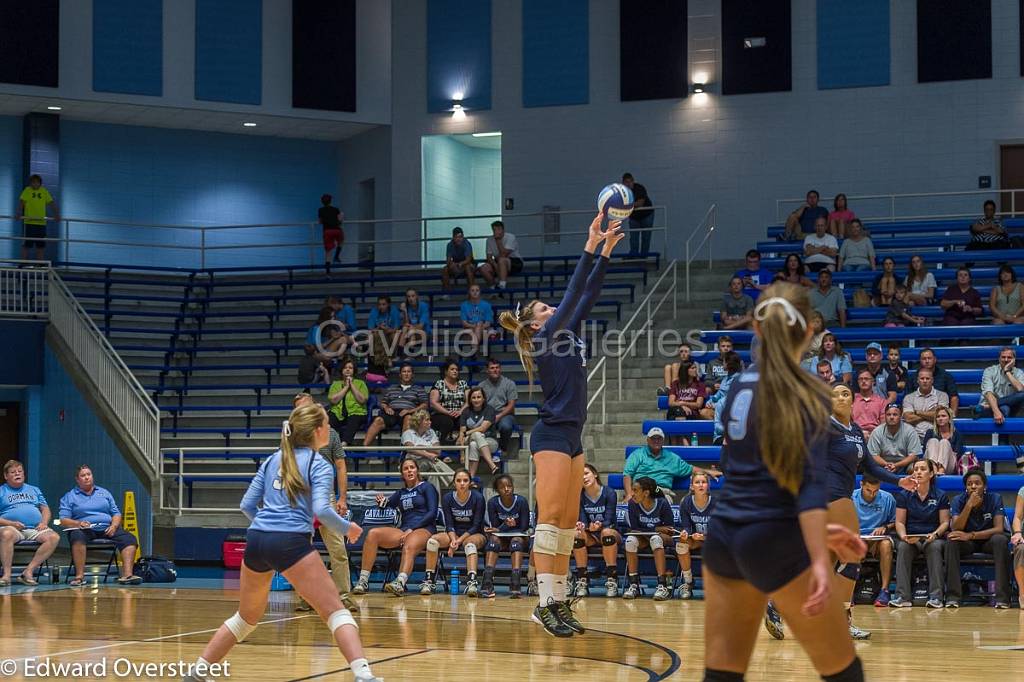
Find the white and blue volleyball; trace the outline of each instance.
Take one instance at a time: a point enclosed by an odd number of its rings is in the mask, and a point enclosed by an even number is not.
[[[604,187],[599,194],[597,203],[599,212],[611,219],[621,221],[627,219],[632,213],[634,206],[634,197],[632,191],[622,183],[613,183]]]

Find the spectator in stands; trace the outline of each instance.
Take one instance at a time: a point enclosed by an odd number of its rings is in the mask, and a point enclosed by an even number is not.
[[[761,265],[761,253],[755,249],[751,249],[745,255],[745,268],[737,271],[732,277],[741,279],[743,286],[743,293],[756,301],[761,292],[773,282],[773,274]]]
[[[467,299],[460,305],[460,317],[463,329],[468,332],[473,350],[471,355],[477,355],[480,347],[491,333],[494,320],[493,310],[489,302],[482,299],[479,285],[474,284],[469,286]]]
[[[336,323],[345,347],[351,347],[353,343],[353,335],[357,330],[356,318],[354,306],[346,303],[342,297],[338,296],[329,296],[324,304],[334,310],[334,322]]]
[[[983,314],[982,300],[980,294],[971,284],[971,274],[968,268],[962,267],[957,270],[957,282],[946,289],[939,304],[945,312],[941,324],[948,326],[965,325],[972,325],[976,323],[976,317]]]
[[[639,477],[632,485],[627,503],[627,527],[624,548],[626,556],[628,585],[622,597],[629,600],[637,598],[641,592],[638,551],[643,548],[651,548],[657,576],[657,587],[652,598],[656,601],[671,599],[672,572],[667,569],[665,545],[671,545],[676,534],[674,516],[670,503],[665,496],[665,491],[651,477]]]
[[[803,251],[807,268],[812,272],[819,272],[823,270],[834,270],[839,249],[839,245],[835,237],[827,233],[827,222],[825,218],[818,218],[814,223],[815,233],[805,236]]]
[[[924,438],[929,431],[934,428],[937,411],[938,407],[948,407],[949,403],[948,395],[941,391],[934,388],[933,383],[934,379],[932,371],[925,369],[920,369],[917,376],[917,390],[905,395],[903,401],[903,417],[904,421],[914,427],[920,437]]]
[[[138,545],[136,537],[122,528],[122,515],[112,495],[108,490],[95,485],[91,468],[87,465],[79,465],[76,470],[76,485],[61,498],[59,506],[60,525],[64,528],[72,528],[68,534],[75,574],[69,585],[73,587],[83,586],[87,544],[97,540],[111,540],[121,557],[120,575],[116,582],[123,585],[136,585],[142,582],[141,578],[133,574],[134,561]]]
[[[902,365],[899,345],[894,344],[890,344],[887,350],[887,355],[888,363],[885,367],[885,372],[889,374],[894,375],[897,379],[897,391],[902,392],[906,390],[907,380],[907,369]]]
[[[939,406],[935,413],[934,427],[928,429],[924,436],[923,445],[925,458],[934,461],[939,475],[955,472],[960,458],[964,455],[965,447],[962,434],[955,428],[953,411],[949,407]]]
[[[397,308],[393,306],[389,295],[382,295],[378,297],[376,307],[370,312],[368,320],[368,330],[379,330],[384,333],[389,343],[393,342],[394,336],[400,331],[402,324],[401,317]]]
[[[343,354],[347,350],[346,336],[341,333],[339,325],[335,320],[335,309],[330,305],[321,307],[318,315],[317,322],[308,330],[304,345],[305,354],[316,358],[318,362],[329,366],[332,360]]]
[[[925,318],[911,314],[908,298],[908,290],[906,286],[902,284],[897,284],[893,298],[890,304],[884,319],[884,326],[888,328],[903,327],[908,325],[913,326],[920,326],[925,324]]]
[[[723,296],[720,329],[728,330],[741,329],[747,329],[751,326],[754,304],[754,300],[743,292],[743,281],[735,276],[730,280],[729,289]]]
[[[835,378],[845,384],[851,384],[853,368],[849,353],[844,351],[840,343],[832,333],[826,333],[822,341],[821,354],[817,357],[811,366],[816,366],[819,361],[828,361],[832,368],[832,373]]]
[[[515,419],[515,411],[518,394],[515,382],[502,375],[502,365],[496,358],[490,357],[487,361],[487,376],[476,385],[483,390],[487,399],[487,403],[494,411],[494,425],[497,431],[499,447],[503,452],[508,453],[511,443],[511,437],[517,426]]]
[[[904,283],[908,291],[908,301],[910,305],[930,305],[934,303],[937,284],[933,274],[929,272],[923,258],[919,255],[913,255],[910,260],[909,268]]]
[[[667,395],[670,391],[671,384],[679,374],[680,368],[683,363],[691,361],[692,350],[690,344],[683,342],[678,349],[678,361],[664,365],[663,370],[663,386],[659,391],[659,395]],[[697,363],[701,373],[703,376],[703,368],[700,368],[700,363]]]
[[[497,277],[497,289],[504,290],[507,286],[508,275],[516,275],[523,271],[524,262],[518,248],[518,243],[515,236],[505,230],[504,224],[500,219],[491,223],[492,236],[487,238],[485,247],[486,261],[479,269],[479,274],[484,277],[489,287],[493,286]]]
[[[933,384],[935,388],[944,392],[949,398],[949,405],[954,417],[959,407],[959,395],[957,383],[950,373],[943,368],[937,365],[937,359],[934,351],[930,348],[923,348],[919,354],[919,369],[930,369],[933,374]],[[917,372],[907,376],[906,387],[907,392],[917,390]]]
[[[377,328],[369,333],[369,352],[367,356],[367,369],[365,377],[367,382],[373,383],[377,387],[387,383],[389,373],[393,365],[393,361],[390,354],[393,347],[388,340],[386,332]]]
[[[880,396],[875,390],[874,377],[867,368],[861,368],[857,373],[857,382],[858,392],[853,396],[852,413],[853,421],[859,425],[864,434],[865,443],[870,438],[871,434],[884,420],[887,404],[886,397]]]
[[[430,471],[442,474],[438,479],[443,487],[451,486],[454,471],[446,461],[442,461],[441,441],[438,435],[431,427],[430,415],[424,410],[418,410],[410,416],[409,428],[402,433],[401,438],[402,445],[408,447],[415,447],[420,449],[406,451],[405,457],[413,459],[421,471]]]
[[[1015,366],[1016,358],[1015,350],[1008,346],[1001,349],[998,364],[990,366],[984,370],[980,388],[982,401],[973,409],[976,417],[992,417],[996,424],[1003,424],[1006,417],[1013,417],[1024,402],[1024,371]]]
[[[882,349],[880,343],[872,342],[867,345],[865,349],[866,365],[857,368],[858,375],[861,369],[866,369],[873,378],[875,392],[886,400],[887,404],[894,403],[897,398],[898,388],[898,380],[896,376],[886,371],[882,364]]]
[[[344,215],[338,208],[331,205],[333,199],[330,194],[323,194],[321,198],[322,205],[318,210],[318,221],[323,229],[323,242],[325,253],[325,272],[330,276],[332,263],[340,263],[340,253],[343,246],[345,237],[342,225]],[[330,255],[332,248],[334,252],[332,259]]]
[[[826,325],[838,324],[841,328],[846,326],[846,302],[842,290],[832,286],[832,273],[828,270],[820,270],[817,275],[818,287],[810,291],[810,301],[813,308],[821,314]]]
[[[704,419],[718,419],[718,415],[724,406],[731,384],[743,369],[743,364],[737,353],[729,351],[725,356],[724,361],[725,377],[718,383],[718,388],[708,399],[705,403],[705,407],[700,411]]]
[[[882,262],[882,271],[874,280],[872,287],[872,296],[874,304],[881,307],[888,307],[892,301],[897,283],[895,271],[895,261],[890,257],[885,257]]]
[[[731,337],[727,335],[722,335],[717,338],[716,345],[719,351],[719,357],[714,359],[708,363],[707,372],[707,377],[712,389],[716,391],[720,388],[722,380],[725,378],[728,372],[726,366],[726,357],[733,352],[733,342]]]
[[[472,245],[465,237],[461,227],[455,227],[452,232],[452,239],[448,243],[446,249],[446,263],[442,271],[441,276],[443,289],[449,290],[452,278],[457,280],[459,276],[465,275],[470,286],[475,282],[475,272]]]
[[[860,224],[853,211],[848,208],[847,196],[843,193],[838,193],[834,199],[833,210],[829,213],[828,220],[829,232],[838,239],[842,239],[850,237],[849,230],[853,223]]]
[[[828,220],[829,212],[823,207],[818,205],[819,199],[819,193],[815,190],[809,190],[806,195],[806,201],[787,217],[782,241],[795,241],[803,239],[804,235],[815,231],[815,225],[818,218]]]
[[[47,206],[51,207],[53,224],[59,224],[59,217],[57,205],[48,190],[43,186],[41,176],[33,173],[29,178],[29,185],[21,192],[15,218],[16,221],[24,221],[24,234],[25,238],[21,250],[21,260],[29,260],[29,249],[34,247],[36,260],[44,260],[45,256],[47,229]]]
[[[378,507],[394,509],[399,512],[400,523],[396,526],[379,526],[371,528],[365,533],[362,551],[360,576],[351,593],[359,595],[367,593],[370,574],[376,560],[378,548],[391,549],[401,548],[401,559],[397,578],[385,586],[384,590],[399,597],[405,593],[407,581],[413,570],[415,559],[426,547],[426,543],[437,530],[438,494],[434,484],[422,478],[417,460],[410,457],[403,459],[400,468],[403,486],[388,497],[379,493],[376,498]],[[421,425],[427,421],[425,416],[420,421]]]
[[[467,407],[460,415],[459,434],[456,440],[456,445],[469,447],[466,453],[466,465],[471,477],[475,476],[481,457],[488,466],[490,474],[494,475],[500,469],[491,456],[498,451],[499,444],[495,438],[495,412],[487,403],[485,392],[479,386],[469,390]]]
[[[960,561],[963,556],[975,553],[990,554],[994,559],[995,593],[994,608],[999,609],[1009,609],[1010,589],[1008,570],[1008,539],[1004,532],[1005,518],[1001,495],[987,491],[987,477],[983,470],[975,468],[968,471],[963,477],[965,491],[953,500],[950,510],[950,531],[946,538],[945,554],[946,566],[946,608],[958,608],[962,597],[962,582],[960,572]]]
[[[414,384],[414,371],[412,365],[404,362],[400,367],[398,383],[388,387],[381,398],[380,412],[374,419],[367,430],[363,445],[369,447],[381,432],[399,426],[403,432],[410,428],[410,415],[419,410],[426,410],[428,403],[428,395],[424,388]]]
[[[872,240],[863,233],[861,220],[854,218],[849,224],[848,229],[849,233],[839,250],[838,269],[842,271],[852,271],[857,272],[876,270],[876,259],[874,246]]]
[[[427,302],[420,299],[417,291],[412,287],[406,291],[404,300],[399,307],[399,311],[401,324],[398,344],[399,348],[406,349],[415,344],[420,343],[425,346],[431,335],[432,331],[431,314]]]
[[[824,318],[821,313],[816,310],[811,313],[810,322],[812,328],[813,334],[808,345],[808,349],[805,353],[805,358],[814,357],[820,354],[821,345],[825,334],[830,333],[825,325]]]
[[[996,203],[991,200],[985,200],[983,207],[984,216],[971,225],[970,229],[971,239],[965,248],[970,250],[1012,249],[1012,242],[1000,219],[996,214]]]
[[[443,443],[449,443],[453,442],[453,434],[457,433],[460,417],[467,407],[469,387],[467,382],[461,378],[459,364],[454,359],[450,358],[441,363],[441,377],[435,382],[430,391],[429,398],[431,414],[431,424]]]
[[[792,253],[786,256],[783,270],[774,277],[773,281],[780,279],[787,282],[800,285],[809,288],[813,287],[814,283],[810,279],[806,277],[806,270],[801,258],[798,254]]]
[[[680,365],[679,375],[672,383],[668,397],[668,408],[666,419],[675,421],[701,418],[700,411],[707,397],[707,390],[700,378],[699,366],[694,362],[685,362]],[[674,442],[681,437],[673,437]],[[681,444],[679,441],[672,444]]]
[[[1024,286],[1018,280],[1013,267],[1008,264],[1004,264],[999,268],[997,277],[998,285],[992,288],[990,296],[990,309],[994,324],[1024,324]]]
[[[704,473],[716,479],[722,474],[714,469],[705,469],[693,466],[673,452],[664,450],[665,432],[659,427],[653,427],[648,431],[646,445],[632,450],[627,458],[623,472],[623,481],[625,492],[625,503],[629,502],[633,495],[633,482],[646,476],[654,480],[660,488],[670,492],[673,488],[673,479],[687,477],[695,472]]]
[[[630,236],[630,255],[644,258],[648,256],[651,238],[651,229],[653,225],[654,213],[652,201],[645,186],[635,181],[631,173],[623,173],[622,182],[632,191],[634,198],[634,209],[630,216],[629,232]]]
[[[923,553],[926,557],[928,569],[929,597],[927,604],[928,608],[943,608],[943,559],[945,542],[942,538],[949,527],[949,502],[945,494],[935,486],[935,464],[929,460],[921,460],[914,464],[913,475],[919,484],[915,492],[900,490],[896,492],[896,530],[899,540],[897,548],[897,593],[889,602],[889,607],[912,607],[912,569],[914,559]]]
[[[5,482],[0,488],[0,581],[0,588],[12,585],[12,571],[14,544],[23,541],[30,541],[40,543],[32,558],[17,579],[19,583],[29,586],[39,585],[34,575],[38,567],[52,555],[59,541],[59,535],[50,528],[51,511],[40,489],[25,482],[24,466],[18,460],[10,459],[4,465],[3,470]]]
[[[356,433],[365,425],[368,413],[367,404],[369,397],[369,390],[365,381],[356,377],[356,361],[351,358],[345,358],[342,362],[338,377],[328,388],[328,399],[329,403],[328,416],[331,428],[339,435],[342,446],[355,445]]]
[[[1024,535],[1022,535],[1022,523],[1024,523],[1024,485],[1018,491],[1016,498],[1012,522],[1012,529],[1011,542],[1013,553],[1014,574],[1019,591],[1019,606],[1024,610],[1024,590],[1019,589],[1024,583]]]
[[[920,438],[915,428],[901,420],[901,410],[898,404],[893,403],[887,406],[884,423],[875,428],[867,442],[868,450],[878,463],[890,471],[900,473],[907,471],[918,461],[922,450]]]
[[[817,362],[815,368],[817,376],[827,385],[831,387],[833,385],[838,382],[834,374],[832,365],[830,361],[825,359],[822,359]]]
[[[857,514],[862,536],[869,536],[881,538],[867,543],[868,551],[866,556],[879,559],[881,589],[875,601],[875,606],[887,606],[890,600],[889,589],[892,575],[893,561],[893,543],[891,535],[895,529],[895,516],[896,504],[893,495],[880,489],[880,481],[867,472],[861,479],[860,488],[854,492],[852,497]]]

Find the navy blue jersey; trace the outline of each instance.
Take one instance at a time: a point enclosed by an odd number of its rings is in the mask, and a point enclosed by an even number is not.
[[[487,516],[488,526],[495,528],[500,532],[508,532],[519,531],[525,534],[530,526],[530,513],[527,500],[516,493],[511,506],[507,508],[501,501],[500,496],[495,495],[487,501]],[[514,525],[508,525],[508,519],[513,519]]]
[[[455,492],[450,492],[443,497],[442,507],[445,530],[460,535],[481,533],[484,526],[485,502],[482,494],[475,490],[471,490],[468,498],[464,504],[460,503]]]
[[[881,481],[897,485],[901,477],[885,469],[868,453],[862,429],[853,421],[848,428],[833,417],[830,421],[828,453],[828,474],[829,502],[850,497],[856,486],[856,475],[859,469],[869,473]]]
[[[645,509],[634,499],[629,502],[627,508],[627,522],[629,530],[645,532],[654,532],[659,527],[674,527],[674,517],[671,505],[664,497],[654,498],[654,503],[651,508]]]
[[[801,485],[796,496],[780,487],[761,458],[757,425],[758,403],[757,395],[758,369],[752,365],[741,373],[732,385],[723,410],[722,421],[726,434],[726,442],[721,455],[725,482],[718,496],[715,515],[735,523],[752,523],[771,520],[794,519],[803,511],[826,507],[828,497],[826,468],[828,457],[828,439],[824,424],[820,433],[808,432],[805,436],[807,451]],[[767,409],[786,409],[781,405],[770,405]]]
[[[692,494],[685,497],[679,505],[681,528],[690,534],[697,533],[706,535],[708,525],[716,506],[716,498],[709,495],[708,501],[703,509],[697,507],[694,496]]]
[[[895,494],[896,508],[906,510],[905,528],[909,535],[926,535],[935,531],[940,524],[941,510],[950,510],[950,504],[944,492],[931,485],[923,500],[917,492],[901,490]]]
[[[993,528],[996,516],[1005,516],[1002,500],[999,494],[985,491],[982,504],[974,508],[970,513],[963,530],[965,532],[979,532]],[[952,501],[950,509],[952,519],[962,514],[971,493],[965,492],[959,495]]]
[[[616,514],[617,496],[614,490],[607,486],[602,486],[599,494],[596,500],[590,498],[585,490],[581,492],[580,505],[580,521],[587,525],[594,522],[600,522],[603,528],[614,528],[616,520]]]
[[[585,251],[579,260],[561,301],[554,313],[534,336],[537,369],[544,399],[538,415],[545,424],[564,424],[582,427],[586,419],[587,387],[585,367],[586,363],[586,346],[580,338],[582,322],[589,314],[599,295],[609,260],[602,256],[597,257]],[[583,279],[589,271],[585,284]]]
[[[438,496],[437,491],[431,483],[424,481],[412,488],[403,488],[394,492],[386,502],[386,506],[397,509],[402,517],[398,526],[402,531],[424,528],[432,531],[436,530],[438,511]]]

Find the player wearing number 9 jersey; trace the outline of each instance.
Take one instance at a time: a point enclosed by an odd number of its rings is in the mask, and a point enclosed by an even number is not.
[[[845,561],[860,559],[865,544],[848,529],[826,525],[829,394],[819,379],[801,369],[799,362],[814,332],[807,322],[812,311],[806,291],[794,284],[776,283],[764,291],[754,313],[754,331],[759,340],[758,361],[735,379],[723,410],[726,442],[722,454],[725,479],[703,549],[706,604],[705,647],[705,681],[742,681],[755,645],[761,614],[771,596],[821,676],[830,682],[859,682],[865,677],[847,628],[840,595],[832,589],[831,548]]]

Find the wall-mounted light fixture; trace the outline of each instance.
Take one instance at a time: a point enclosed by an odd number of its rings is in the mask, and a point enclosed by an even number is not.
[[[452,111],[452,118],[455,120],[464,120],[466,117],[466,113],[462,103],[462,99],[453,99],[451,111]]]
[[[50,111],[61,111],[63,107],[55,105],[54,105],[50,105],[45,108]]]
[[[705,93],[706,89],[706,83],[702,82],[694,82],[691,87],[692,93],[696,94]]]

